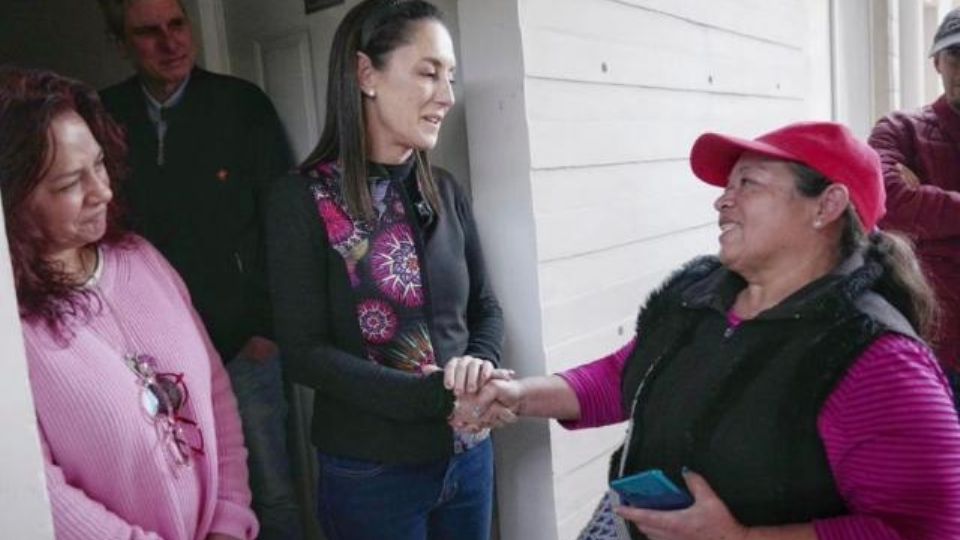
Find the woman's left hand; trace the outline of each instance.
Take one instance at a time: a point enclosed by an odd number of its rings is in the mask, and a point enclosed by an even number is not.
[[[652,540],[746,540],[749,529],[738,522],[732,515],[725,504],[717,495],[701,475],[686,470],[684,477],[687,486],[695,501],[691,507],[681,510],[663,511],[651,510],[622,506],[615,509],[617,514],[636,525],[640,530]]]
[[[466,393],[475,393],[492,377],[508,378],[513,374],[507,370],[498,370],[492,362],[467,355],[452,358],[444,365],[444,384],[447,389],[452,391],[456,397]]]

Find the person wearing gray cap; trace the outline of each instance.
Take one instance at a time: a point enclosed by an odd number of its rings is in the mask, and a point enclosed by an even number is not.
[[[939,328],[933,344],[938,358],[952,379],[955,399],[960,407],[958,396],[960,364],[960,96],[960,7],[949,12],[942,21],[934,38],[930,53],[944,88],[944,93],[934,102],[914,111],[895,111],[880,119],[874,127],[868,142],[881,156],[887,193],[887,214],[880,224],[881,228],[905,232],[916,242],[916,249],[921,265],[935,289],[941,306]]]

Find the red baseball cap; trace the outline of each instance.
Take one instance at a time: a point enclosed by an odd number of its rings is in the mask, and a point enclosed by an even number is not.
[[[885,191],[879,157],[873,149],[859,140],[843,125],[831,122],[802,122],[789,125],[750,140],[712,133],[706,133],[697,138],[691,150],[690,163],[694,174],[708,184],[725,187],[731,170],[743,153],[750,152],[773,158],[801,163],[819,172],[832,182],[846,186],[856,213],[867,231],[872,231],[885,212]]]

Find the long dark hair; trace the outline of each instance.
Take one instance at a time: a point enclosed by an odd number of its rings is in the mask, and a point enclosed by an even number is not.
[[[342,168],[344,196],[349,210],[355,218],[372,219],[374,215],[371,197],[367,181],[368,175],[366,135],[360,86],[357,77],[357,52],[367,54],[376,70],[383,69],[391,51],[410,42],[415,23],[424,20],[435,20],[442,23],[443,13],[431,3],[421,0],[364,0],[348,12],[335,32],[329,60],[325,124],[318,144],[300,167],[301,172],[305,173],[316,164],[326,162],[339,162]],[[418,182],[424,198],[437,212],[440,208],[439,196],[426,151],[414,149]]]
[[[2,195],[4,216],[21,318],[42,320],[59,334],[66,316],[90,314],[89,294],[70,280],[61,264],[43,259],[42,241],[32,223],[26,202],[52,165],[56,150],[50,134],[51,125],[60,114],[73,111],[84,120],[103,151],[111,189],[116,194],[125,172],[126,147],[123,132],[106,113],[95,91],[83,83],[46,71],[0,66],[0,191]],[[119,199],[115,196],[107,207],[107,228],[101,242],[116,243],[125,238]]]
[[[878,230],[867,234],[851,205],[844,212],[839,250],[841,258],[847,258],[859,250],[871,249],[879,256],[885,272],[874,289],[903,314],[921,337],[930,343],[935,338],[939,316],[939,309],[934,290],[922,272],[910,240],[900,234]],[[822,194],[831,183],[825,176],[813,169],[798,163],[790,163],[799,193],[805,197],[814,198]]]

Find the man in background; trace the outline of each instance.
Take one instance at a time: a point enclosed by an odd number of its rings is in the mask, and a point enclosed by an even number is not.
[[[944,92],[936,101],[915,111],[896,111],[879,120],[872,132],[869,143],[882,157],[887,194],[887,215],[879,225],[885,229],[903,231],[916,242],[917,252],[926,275],[935,288],[942,310],[937,342],[933,343],[937,356],[950,373],[957,398],[957,371],[960,366],[960,9],[955,9],[946,15],[938,29],[930,52],[934,65],[942,80]]]
[[[262,246],[260,198],[267,183],[292,166],[292,155],[281,124],[270,99],[254,84],[232,77],[214,74],[197,67],[191,25],[181,0],[99,0],[109,29],[137,73],[132,77],[100,92],[108,111],[126,129],[131,173],[124,191],[133,228],[159,248],[184,279],[194,304],[229,372],[243,423],[254,508],[261,523],[261,539],[300,539],[301,531],[286,444],[286,409],[278,350],[272,341]]]

